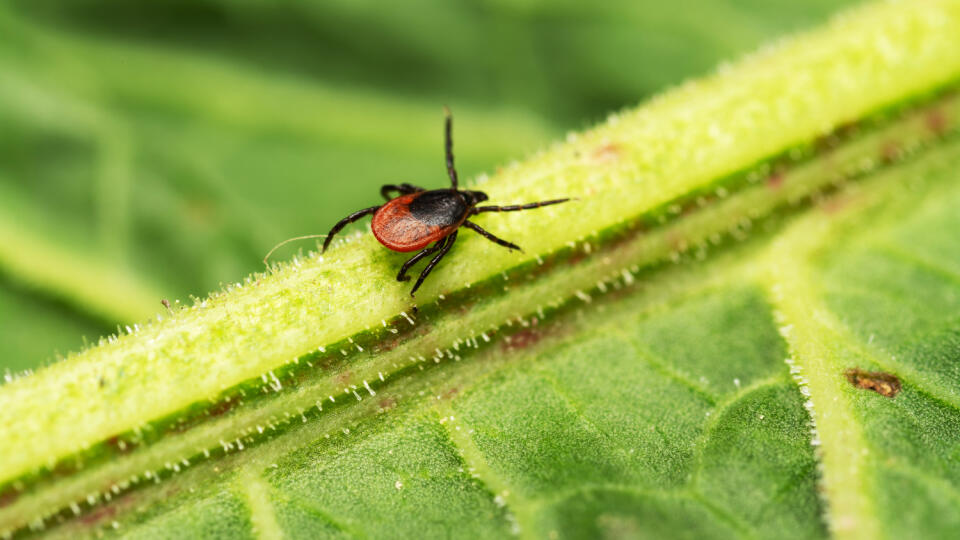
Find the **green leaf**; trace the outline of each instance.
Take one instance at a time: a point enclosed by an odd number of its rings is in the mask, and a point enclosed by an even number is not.
[[[955,205],[960,202],[955,149],[949,147],[923,160],[935,164],[934,169],[908,168],[885,196],[891,200],[880,210],[837,225],[814,218],[799,223],[773,247],[769,286],[782,331],[794,355],[790,363],[817,421],[816,441],[823,445],[824,483],[832,508],[832,522],[838,534],[908,536],[924,533],[935,537],[960,525],[960,466],[960,388],[957,377],[960,366],[957,326],[960,303],[960,243],[953,233],[960,221]],[[893,397],[857,387],[845,375],[848,369],[893,375],[903,389]],[[855,228],[841,245],[824,242],[840,225]],[[862,205],[867,195],[857,194],[837,203]],[[944,182],[943,188],[927,185],[930,180]]]
[[[526,214],[490,216],[482,224],[525,247],[525,254],[511,254],[466,233],[414,302],[391,276],[403,257],[384,251],[367,235],[352,236],[322,257],[312,253],[219,293],[0,388],[0,484],[0,531],[39,530],[70,537],[115,531],[141,536],[504,536],[649,536],[710,537],[948,535],[959,521],[956,362],[959,249],[957,237],[960,94],[951,90],[960,78],[960,11],[954,2],[869,5],[700,81],[690,83],[490,178],[481,185],[495,201],[525,201],[567,194],[579,200]],[[871,390],[870,379],[900,381],[895,396]]]

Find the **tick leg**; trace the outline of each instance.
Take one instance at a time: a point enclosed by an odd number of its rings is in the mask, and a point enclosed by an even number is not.
[[[419,276],[410,294],[412,298],[415,293],[432,270],[437,263],[446,255],[454,243],[458,233],[455,231],[446,237],[444,245],[423,270]]]
[[[448,236],[434,243],[434,245],[424,249],[417,253],[403,264],[400,271],[397,276],[397,281],[407,281],[411,278],[405,274],[410,267],[417,263],[421,259],[439,250],[447,240]]]
[[[445,117],[445,153],[447,170],[451,181],[451,185],[454,190],[458,189],[458,178],[454,163],[452,133],[452,115],[450,111],[447,107],[444,107]]]
[[[476,214],[484,212],[499,212],[516,211],[539,208],[540,207],[566,202],[570,200],[569,198],[551,200],[529,203],[521,205],[499,206],[484,206],[474,208],[471,212],[472,214]]]
[[[344,218],[334,225],[327,235],[323,247],[322,252],[325,252],[334,236],[347,225],[360,219],[367,215],[372,214],[381,207],[379,206],[374,206],[353,213]]]
[[[522,248],[517,245],[499,238],[485,230],[478,225],[469,221],[465,221],[462,225],[475,231],[486,238],[497,244],[512,250],[517,250],[522,252]]]
[[[397,192],[399,196],[423,191],[426,189],[406,183],[398,185],[383,185],[381,188],[381,195],[388,201],[392,200],[394,197],[389,194],[392,192]]]

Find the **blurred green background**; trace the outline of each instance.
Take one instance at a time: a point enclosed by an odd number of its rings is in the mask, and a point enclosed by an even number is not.
[[[275,242],[294,235],[324,232],[346,212],[376,203],[381,183],[412,182],[435,188],[445,185],[441,138],[442,104],[449,104],[456,117],[456,153],[461,177],[474,177],[602,120],[607,114],[737,57],[782,34],[815,25],[852,0],[622,0],[605,2],[513,0],[301,1],[160,0],[135,3],[106,0],[6,0],[0,6],[0,371],[14,373],[41,365],[162,309],[160,298],[190,300],[262,268],[261,257]],[[277,254],[282,260],[299,248],[294,246]]]

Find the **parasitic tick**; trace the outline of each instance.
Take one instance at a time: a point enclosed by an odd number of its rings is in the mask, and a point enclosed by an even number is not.
[[[377,240],[388,249],[399,252],[420,251],[403,264],[397,276],[397,281],[409,281],[407,271],[419,260],[434,255],[420,274],[410,294],[414,294],[439,261],[448,253],[455,241],[460,227],[469,228],[497,244],[512,250],[521,250],[519,246],[495,236],[469,220],[470,216],[485,212],[497,212],[527,210],[568,201],[568,198],[550,200],[510,206],[476,206],[489,198],[484,192],[459,189],[452,148],[452,119],[449,109],[445,109],[445,151],[447,171],[451,182],[451,189],[428,190],[408,184],[381,186],[381,195],[387,200],[386,204],[371,207],[352,213],[338,222],[325,237],[323,252],[327,249],[333,237],[347,225],[369,215],[373,214],[371,228]]]

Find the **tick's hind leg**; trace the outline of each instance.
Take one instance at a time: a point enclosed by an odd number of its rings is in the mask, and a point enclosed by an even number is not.
[[[396,197],[389,194],[396,191],[398,195],[405,195],[413,193],[425,191],[425,189],[407,183],[403,183],[399,185],[388,184],[381,187],[381,196],[388,201],[389,201]]]
[[[417,253],[403,264],[397,276],[397,280],[402,282],[405,281],[409,281],[410,277],[406,275],[406,271],[420,260],[429,255],[434,253],[442,248],[448,237],[444,237],[444,238],[434,243],[434,245],[424,249]]]
[[[327,235],[323,247],[322,252],[325,252],[335,235],[347,225],[377,211],[381,206],[374,206],[353,213],[344,218],[334,225]]]
[[[564,199],[559,199],[535,202],[519,205],[497,206],[487,206],[477,207],[472,210],[470,214],[476,214],[484,212],[504,212],[526,210],[557,204],[569,201],[569,198],[562,198]]]
[[[465,221],[462,225],[473,230],[488,239],[497,244],[512,250],[522,251],[522,249],[517,245],[499,238],[485,230],[478,225],[469,221]]]
[[[439,251],[427,265],[419,276],[410,294],[412,298],[415,293],[432,270],[437,263],[448,253],[455,241],[458,233],[455,231],[444,239],[445,242],[439,250]]]

